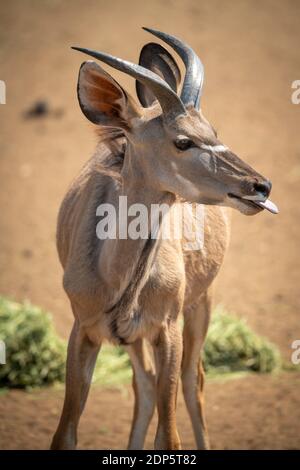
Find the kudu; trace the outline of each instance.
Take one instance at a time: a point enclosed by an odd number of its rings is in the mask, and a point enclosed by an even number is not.
[[[211,286],[222,262],[229,235],[229,224],[226,207],[232,207],[247,215],[257,214],[265,208],[276,213],[276,206],[267,199],[272,184],[240,159],[219,141],[215,131],[199,110],[203,79],[203,65],[193,50],[177,38],[155,30],[144,28],[174,48],[185,64],[185,75],[180,97],[177,92],[180,80],[179,68],[170,53],[159,44],[149,43],[142,49],[139,65],[94,50],[74,48],[134,77],[141,106],[105,71],[94,61],[84,62],[80,67],[78,83],[78,97],[81,109],[88,119],[99,126],[100,141],[96,152],[73,183],[62,204],[58,219],[57,244],[60,260],[64,269],[64,288],[70,300],[75,319],[68,346],[65,401],[59,425],[52,442],[52,449],[71,449],[76,446],[78,422],[86,401],[97,355],[103,340],[126,345],[134,369],[133,382],[135,397],[134,413],[128,448],[134,449],[143,448],[146,433],[156,405],[158,413],[158,425],[155,440],[155,449],[180,449],[175,417],[177,388],[181,370],[183,392],[192,423],[198,448],[204,449],[209,447],[203,408],[203,387],[204,375],[200,356],[209,323],[211,304]],[[183,239],[152,237],[134,239],[118,236],[101,240],[96,236],[96,210],[100,204],[111,203],[118,214],[118,196],[127,196],[129,206],[141,202],[149,211],[152,204],[168,203],[171,213],[183,201],[204,204],[205,218],[204,249],[192,251],[183,250]],[[181,312],[184,317],[183,335],[177,322]]]

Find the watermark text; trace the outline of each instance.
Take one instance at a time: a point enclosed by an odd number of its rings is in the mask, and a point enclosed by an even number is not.
[[[190,251],[203,249],[204,245],[204,222],[205,210],[203,204],[179,203],[175,204],[171,207],[167,204],[151,204],[150,208],[140,203],[128,205],[127,196],[119,196],[118,206],[108,203],[100,204],[97,208],[96,215],[102,219],[97,223],[96,230],[97,237],[101,240],[112,239],[127,239],[136,240],[140,239],[145,240],[149,238],[153,239],[172,240],[182,240],[184,250]]]
[[[0,104],[6,104],[6,85],[4,81],[2,80],[0,80]]]
[[[292,103],[297,105],[300,104],[300,80],[294,80],[292,83],[291,88],[295,90],[292,94],[291,97],[291,99]]]
[[[6,346],[4,341],[0,340],[0,365],[2,365],[6,364]]]
[[[294,350],[291,356],[291,360],[294,365],[299,365],[300,363],[300,340],[294,340],[291,346]]]

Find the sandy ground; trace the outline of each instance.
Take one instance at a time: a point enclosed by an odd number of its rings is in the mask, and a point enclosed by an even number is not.
[[[300,156],[299,141],[300,107],[291,103],[291,82],[300,78],[299,31],[300,1],[257,1],[244,0],[218,1],[181,0],[123,1],[82,0],[62,1],[12,0],[0,3],[0,78],[7,84],[7,105],[0,105],[0,208],[0,292],[20,300],[27,298],[53,312],[55,323],[61,335],[67,336],[72,322],[69,306],[61,287],[61,271],[55,249],[55,221],[60,202],[69,183],[92,152],[96,142],[95,133],[80,112],[76,97],[77,71],[83,58],[68,48],[73,44],[96,48],[136,61],[142,44],[152,39],[139,28],[146,25],[177,34],[191,44],[201,57],[206,71],[203,111],[217,129],[221,140],[273,182],[272,198],[282,210],[276,218],[267,212],[250,219],[234,212],[231,246],[216,286],[216,300],[238,315],[245,317],[253,328],[279,345],[285,359],[290,357],[292,340],[300,338],[299,306],[299,218]],[[291,374],[275,380],[267,377],[249,378],[223,384],[208,384],[208,414],[213,446],[220,448],[300,447],[299,396],[296,392],[295,375]],[[14,392],[1,396],[0,444],[2,448],[45,448],[55,424],[61,393],[49,391],[31,395]],[[129,427],[131,402],[106,391],[94,390],[82,424],[81,447],[124,446]],[[23,112],[40,98],[47,100],[52,111],[48,117],[36,120],[24,119]],[[186,445],[191,445],[191,430],[179,408],[179,418]],[[115,71],[114,76],[133,93],[134,81]],[[116,429],[110,421],[109,409],[121,414],[123,424]],[[93,403],[97,411],[94,418]]]

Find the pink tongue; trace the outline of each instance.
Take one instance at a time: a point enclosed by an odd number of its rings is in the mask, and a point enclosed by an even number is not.
[[[265,209],[269,211],[274,214],[278,214],[279,212],[278,208],[277,207],[273,202],[268,199],[267,200],[263,202],[257,201],[255,201],[256,204]]]

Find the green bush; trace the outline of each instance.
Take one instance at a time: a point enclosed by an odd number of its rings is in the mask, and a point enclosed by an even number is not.
[[[104,386],[118,386],[131,381],[132,375],[132,370],[129,357],[125,350],[121,346],[104,345],[100,352],[97,362],[93,379],[93,381]]]
[[[21,304],[8,300],[4,297],[0,297],[0,340],[4,341],[6,346],[6,365],[0,365],[0,387],[18,387],[22,388],[40,386],[64,380],[65,356],[65,346],[63,341],[58,338],[55,332],[49,315],[40,308],[32,305],[28,301]]]
[[[224,372],[247,371],[251,371],[263,373],[271,372],[280,367],[281,363],[281,358],[278,349],[266,339],[259,336],[251,330],[244,320],[237,318],[226,313],[219,307],[214,311],[208,332],[203,354],[204,367],[209,372],[215,372],[220,373]]]
[[[0,387],[15,387],[26,388],[47,385],[57,381],[62,382],[64,378],[66,351],[66,343],[56,335],[49,314],[28,302],[20,304],[0,297],[0,339],[6,343],[6,365],[0,365]],[[279,350],[265,339],[255,334],[247,325],[245,321],[234,317],[217,308],[213,314],[207,337],[203,354],[204,366],[208,374],[217,374],[241,371],[270,372],[280,367],[281,362]],[[120,347],[106,345],[101,349],[94,376],[94,380],[103,385],[117,385],[130,381],[132,374],[128,354]]]

